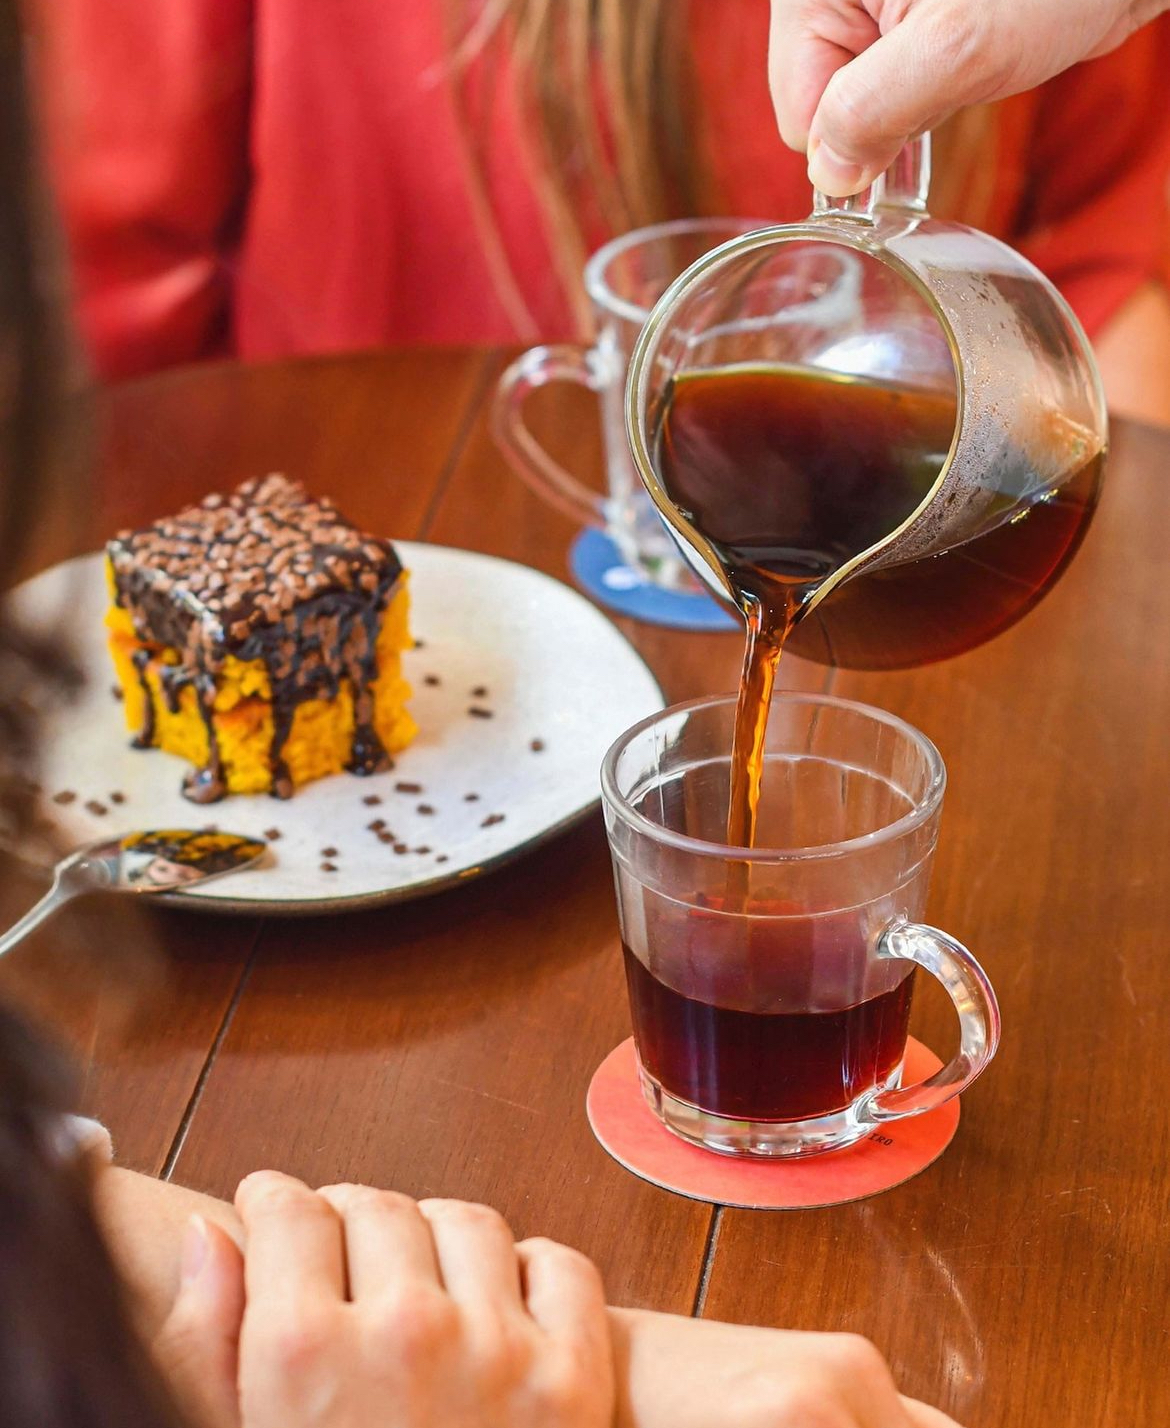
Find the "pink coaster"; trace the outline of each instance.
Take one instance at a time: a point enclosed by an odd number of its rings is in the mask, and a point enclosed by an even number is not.
[[[633,1037],[617,1046],[596,1071],[587,1094],[587,1112],[592,1129],[604,1149],[629,1171],[660,1187],[691,1198],[744,1208],[788,1209],[821,1207],[865,1198],[894,1187],[923,1171],[939,1157],[953,1138],[960,1116],[958,1096],[929,1114],[883,1125],[868,1137],[844,1149],[806,1158],[773,1161],[724,1155],[695,1147],[664,1128],[646,1105],[639,1082]],[[912,1038],[908,1039],[903,1077],[908,1085],[932,1075],[942,1064],[930,1050]]]

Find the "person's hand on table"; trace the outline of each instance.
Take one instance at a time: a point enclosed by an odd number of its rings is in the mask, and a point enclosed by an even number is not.
[[[899,1395],[883,1357],[871,1343],[856,1335],[762,1329],[639,1311],[610,1310],[617,1359],[618,1423],[661,1428],[818,1428],[957,1428],[954,1421],[938,1410]]]
[[[415,1202],[402,1195],[344,1184],[314,1192],[290,1177],[266,1171],[244,1179],[235,1198],[247,1238],[241,1273],[238,1250],[215,1228],[196,1226],[186,1244],[184,1281],[157,1348],[183,1400],[207,1428],[482,1428],[609,1428],[614,1414],[612,1348],[600,1276],[585,1256],[543,1239],[516,1244],[503,1218],[487,1207],[446,1200]],[[225,1348],[238,1331],[238,1358]],[[202,1258],[196,1244],[201,1231],[208,1236]],[[225,1268],[235,1255],[235,1276]]]
[[[816,187],[835,197],[859,192],[887,167],[910,138],[940,123],[961,107],[1005,98],[1038,85],[1080,61],[1109,52],[1170,5],[1170,0],[933,0],[773,0],[768,74],[781,135],[789,147],[809,153],[809,177]]]
[[[201,1218],[186,1231],[180,1289],[157,1342],[163,1366],[195,1421],[207,1428],[459,1428],[604,1428],[711,1428],[922,1428],[954,1428],[946,1415],[900,1397],[877,1349],[853,1336],[763,1330],[605,1307],[599,1274],[583,1256],[544,1239],[516,1243],[496,1212],[454,1201],[413,1202],[401,1195],[342,1185],[315,1193],[288,1177],[265,1171],[242,1182],[236,1201],[247,1240],[244,1258],[224,1229]]]

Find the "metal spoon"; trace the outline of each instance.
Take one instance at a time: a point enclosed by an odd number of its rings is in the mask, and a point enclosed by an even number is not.
[[[72,898],[98,891],[161,893],[182,889],[251,866],[264,856],[268,845],[260,840],[230,833],[180,829],[141,831],[88,845],[56,864],[50,891],[0,938],[0,956],[7,952]]]

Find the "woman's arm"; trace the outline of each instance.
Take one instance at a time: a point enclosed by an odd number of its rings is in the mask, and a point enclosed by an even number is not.
[[[954,1428],[946,1415],[897,1395],[885,1363],[872,1345],[853,1335],[815,1334],[758,1329],[613,1308],[607,1310],[616,1380],[617,1428],[705,1428],[715,1421],[728,1428],[803,1428],[809,1423],[830,1422],[854,1428]],[[242,1288],[232,1288],[230,1248],[213,1228],[201,1268],[210,1278],[200,1286],[180,1282],[185,1237],[190,1254],[192,1215],[222,1229],[242,1246],[244,1226],[234,1207],[198,1193],[123,1170],[109,1169],[99,1174],[96,1195],[98,1215],[115,1258],[136,1302],[142,1333],[167,1342],[167,1359],[188,1401],[196,1399],[206,1421],[224,1423],[225,1394],[235,1382],[234,1350],[225,1342],[224,1325],[239,1324]],[[267,1181],[277,1191],[266,1209],[252,1200],[251,1215],[266,1215],[268,1235],[288,1233],[289,1257],[295,1257],[295,1219],[311,1193],[290,1178],[266,1175],[245,1180],[244,1187]],[[516,1247],[522,1257],[533,1241]]]

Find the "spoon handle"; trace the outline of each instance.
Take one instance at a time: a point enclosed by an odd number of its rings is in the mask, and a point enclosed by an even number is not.
[[[0,937],[0,955],[7,953],[54,913],[62,905],[75,895],[75,891],[66,888],[60,879],[56,879],[48,893],[40,900],[17,922]]]

